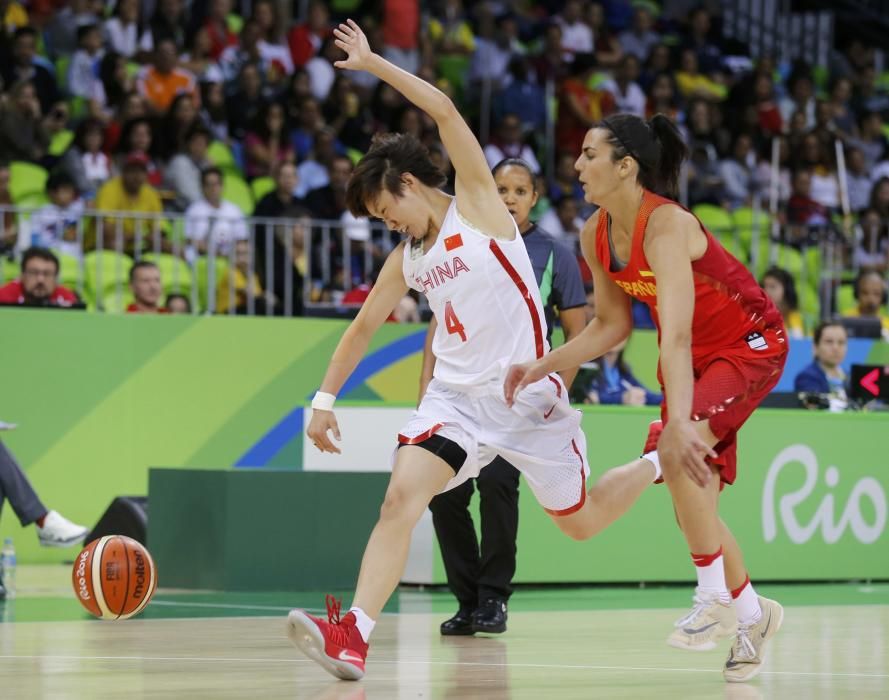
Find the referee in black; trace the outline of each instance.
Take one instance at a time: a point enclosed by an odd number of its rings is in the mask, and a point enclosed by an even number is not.
[[[518,526],[519,471],[500,456],[481,470],[479,477],[435,497],[430,506],[450,589],[460,603],[456,615],[441,624],[442,635],[471,635],[477,632],[500,633],[506,631],[507,603],[512,591],[511,583],[516,567],[516,542]],[[534,175],[526,161],[509,157],[494,166],[493,172],[499,193],[516,222],[530,257],[542,298],[547,324],[547,338],[551,339],[557,307],[566,342],[582,331],[586,323],[585,313],[586,297],[577,260],[571,249],[548,234],[530,221],[529,214],[538,199]],[[435,359],[430,348],[437,324],[433,317],[427,336],[424,353],[420,392],[421,399],[433,374]],[[468,508],[473,491],[473,480],[480,495],[481,547]],[[566,386],[570,387],[577,369],[562,373]]]

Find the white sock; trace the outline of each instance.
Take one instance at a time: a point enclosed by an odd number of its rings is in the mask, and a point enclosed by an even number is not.
[[[756,623],[761,618],[762,612],[757,593],[756,593],[748,576],[745,583],[739,588],[730,592],[735,603],[739,625],[750,625]]]
[[[656,481],[662,477],[662,471],[660,463],[658,454],[656,450],[649,452],[642,455],[642,459],[649,461],[655,468],[655,477],[653,481]]]
[[[692,554],[692,558],[695,564],[699,589],[705,592],[718,595],[723,602],[728,603],[732,600],[726,585],[724,567],[724,561],[721,546],[716,553],[708,555],[700,555]]]
[[[355,615],[356,619],[356,626],[364,642],[367,643],[375,625],[375,621],[370,618],[361,608],[352,606],[349,611]]]

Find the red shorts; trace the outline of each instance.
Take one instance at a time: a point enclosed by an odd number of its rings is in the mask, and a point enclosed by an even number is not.
[[[720,441],[714,447],[717,457],[711,461],[719,470],[722,483],[733,484],[736,476],[737,458],[737,432],[780,379],[788,353],[788,344],[783,328],[768,328],[763,331],[696,362],[693,368],[695,381],[692,414],[692,420],[708,420],[710,429]],[[667,424],[666,399],[661,406],[662,421]]]

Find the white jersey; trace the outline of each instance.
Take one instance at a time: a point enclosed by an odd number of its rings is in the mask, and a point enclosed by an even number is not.
[[[455,200],[451,203],[437,239],[424,255],[422,241],[412,240],[404,247],[403,273],[409,287],[425,294],[438,323],[433,343],[433,352],[436,358],[434,377],[448,386],[469,393],[494,393],[501,391],[506,369],[512,364],[530,361],[543,356],[548,350],[542,304],[534,272],[518,228],[512,241],[499,240],[483,234],[461,217]]]

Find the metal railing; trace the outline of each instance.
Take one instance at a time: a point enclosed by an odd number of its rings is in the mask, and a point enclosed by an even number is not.
[[[217,313],[220,299],[226,313],[256,315],[339,315],[347,312],[342,298],[357,285],[370,283],[401,236],[372,221],[343,222],[306,219],[243,218],[243,238],[232,237],[226,221],[208,224],[209,234],[203,242],[190,237],[194,222],[175,214],[133,214],[87,210],[71,222],[59,217],[57,231],[31,229],[33,210],[0,206],[0,241],[8,212],[14,216],[18,227],[19,254],[33,243],[53,248],[60,259],[60,282],[78,293],[91,309],[120,312],[130,298],[129,271],[138,260],[151,260],[159,266],[164,294],[185,294],[194,313]],[[859,226],[845,232],[841,225],[791,226],[778,224],[778,217],[764,210],[756,199],[749,222],[711,228],[712,233],[758,276],[771,264],[786,267],[794,277],[802,301],[807,288],[817,293],[817,319],[834,314],[836,289],[851,280],[857,271],[856,250],[866,257],[881,254],[883,242],[877,231],[865,231]],[[0,283],[19,274],[11,260],[0,266]],[[240,279],[236,282],[234,270],[240,270]]]
[[[0,241],[6,236],[6,219],[12,214],[17,228],[17,257],[31,245],[52,248],[60,260],[60,282],[78,293],[91,309],[120,311],[129,297],[129,270],[136,261],[149,260],[158,265],[162,276],[161,283],[165,294],[186,294],[194,313],[216,313],[220,287],[227,296],[226,313],[293,316],[306,311],[324,313],[337,309],[343,296],[358,285],[369,283],[400,238],[380,223],[368,220],[346,221],[250,217],[241,219],[203,218],[197,221],[180,214],[82,210],[68,220],[63,214],[52,215],[45,209],[0,206]],[[0,283],[18,275],[9,259],[0,268]],[[197,239],[193,233],[203,228],[206,234]]]

